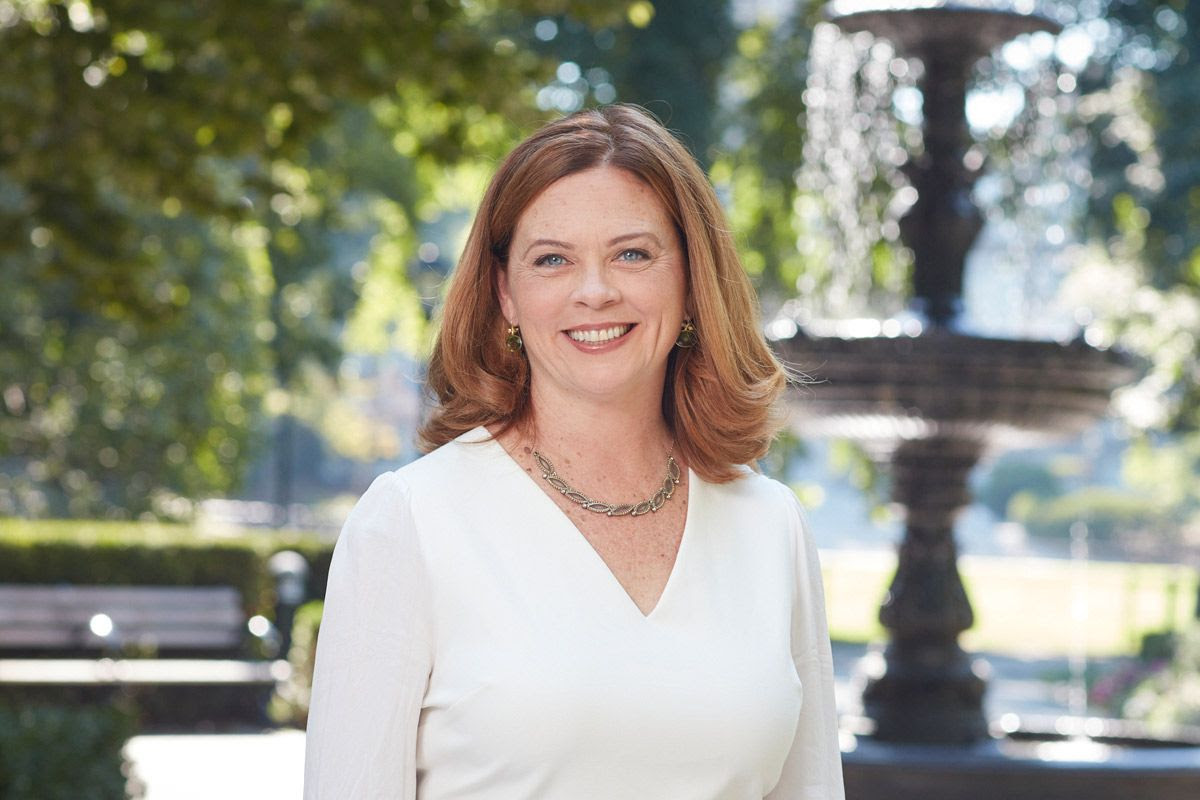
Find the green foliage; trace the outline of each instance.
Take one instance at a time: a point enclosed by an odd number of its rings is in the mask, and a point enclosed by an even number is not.
[[[1008,505],[1008,513],[1014,519],[1024,524],[1032,535],[1059,538],[1069,538],[1072,524],[1083,520],[1087,525],[1090,536],[1097,541],[1113,541],[1122,535],[1150,531],[1162,534],[1170,527],[1171,522],[1151,499],[1128,490],[1094,486],[1089,486],[1063,495],[1041,500],[1029,490],[1016,493]]]
[[[844,476],[858,489],[870,497],[878,506],[886,501],[887,484],[877,466],[864,448],[850,441],[840,440],[832,443],[829,450],[829,467],[837,474]]]
[[[1123,197],[1144,215],[1144,256],[1159,287],[1184,283],[1200,289],[1200,274],[1193,274],[1193,263],[1200,259],[1200,235],[1196,224],[1200,219],[1200,140],[1193,88],[1200,77],[1200,3],[1188,0],[1169,3],[1129,2],[1111,3],[1107,19],[1121,30],[1125,47],[1104,65],[1103,79],[1113,88],[1100,90],[1092,125],[1103,134],[1098,138],[1101,190],[1094,193],[1094,219],[1112,231],[1120,226],[1120,201]],[[1138,88],[1132,103],[1125,107],[1102,104],[1103,92],[1118,93],[1131,81]]]
[[[1200,508],[1200,481],[1196,480],[1200,472],[1200,437],[1184,437],[1174,441],[1145,438],[1139,439],[1130,446],[1124,455],[1122,466],[1122,478],[1131,488],[1149,497],[1161,508],[1182,517]]]
[[[1129,691],[1122,710],[1127,717],[1145,721],[1152,727],[1168,734],[1177,725],[1200,726],[1200,624],[1194,624],[1175,637],[1172,657],[1166,661],[1160,661],[1150,665],[1149,673]]]
[[[281,549],[295,549],[310,560],[310,583],[322,597],[332,546],[312,535],[285,531],[277,532],[207,533],[190,526],[124,522],[30,521],[9,519],[0,521],[0,583],[70,583],[86,585],[234,586],[241,594],[247,615],[259,614],[273,618],[274,588],[266,566],[267,557]]]
[[[271,586],[267,577],[262,545],[252,540],[206,537],[185,526],[105,522],[82,523],[0,520],[0,583],[67,583],[89,585],[230,585],[239,590],[248,614],[270,613]]]
[[[19,685],[0,683],[0,706],[8,705],[15,708],[42,707],[84,708],[97,706],[119,708],[128,719],[134,732],[187,732],[225,730],[243,732],[249,728],[261,728],[269,724],[266,709],[273,692],[273,682],[266,681],[259,683],[201,685],[181,683],[88,684]],[[228,657],[255,657],[230,653]],[[128,658],[149,657],[130,653]]]
[[[0,412],[0,456],[25,467],[0,473],[0,513],[82,514],[91,509],[165,510],[163,486],[185,494],[227,488],[237,479],[258,418],[255,407],[267,386],[261,371],[266,357],[252,327],[229,325],[230,319],[254,311],[257,294],[252,266],[227,246],[241,230],[221,221],[203,230],[198,220],[142,217],[140,243],[162,257],[162,268],[123,274],[116,268],[96,275],[121,276],[128,296],[162,304],[153,317],[138,319],[118,302],[99,302],[78,280],[35,258],[0,258],[8,286],[0,298],[0,318],[16,322],[0,328],[0,379],[5,403]]]
[[[1043,500],[1062,494],[1063,488],[1057,475],[1045,465],[1012,459],[1003,459],[994,464],[974,493],[975,500],[985,506],[999,519],[1007,516],[1010,500],[1019,493],[1024,493],[1033,498]]]
[[[681,138],[703,165],[710,161],[717,132],[715,122],[719,79],[734,39],[728,0],[639,0],[607,4],[564,4],[560,12],[510,25],[508,43],[515,48],[527,47],[559,64],[552,78],[541,83],[535,99],[538,109],[562,112],[620,101],[646,106]]]
[[[745,264],[758,289],[777,302],[796,294],[797,282],[810,266],[797,243],[803,232],[796,208],[798,189],[795,175],[804,160],[803,149],[807,130],[803,96],[808,75],[808,55],[814,22],[819,18],[819,4],[798,4],[793,17],[773,22],[762,22],[740,33],[725,78],[734,104],[723,111],[721,154],[711,170],[714,182],[730,194],[729,211]]]
[[[1080,115],[1091,133],[1093,181],[1087,219],[1104,246],[1122,282],[1146,283],[1119,304],[1100,304],[1100,328],[1106,337],[1145,357],[1150,369],[1141,389],[1158,398],[1160,410],[1134,420],[1141,426],[1165,426],[1190,433],[1200,429],[1200,371],[1195,340],[1200,308],[1200,145],[1200,123],[1193,91],[1200,78],[1200,1],[1180,0],[1169,3],[1128,0],[1108,3],[1107,18],[1120,43],[1081,75]]]
[[[122,748],[132,733],[132,723],[128,715],[112,707],[63,708],[30,706],[18,707],[3,705],[0,709],[0,796],[8,800],[124,800],[128,797]]]
[[[310,366],[328,371],[342,353],[341,329],[364,292],[374,294],[371,324],[400,329],[411,343],[419,308],[407,279],[415,248],[414,227],[461,199],[439,195],[444,166],[495,158],[534,116],[531,89],[552,67],[515,37],[530,15],[562,14],[566,0],[389,3],[381,0],[173,3],[50,0],[0,4],[0,72],[22,77],[0,95],[0,269],[6,278],[0,309],[0,515],[187,515],[173,497],[226,491],[235,486],[262,437],[266,416],[291,412],[293,395],[311,390],[301,378]],[[611,24],[626,4],[608,0],[579,13],[588,23]]]
[[[296,612],[293,625],[291,645],[287,658],[292,671],[288,681],[281,686],[270,702],[269,711],[271,717],[276,723],[290,725],[303,729],[307,726],[318,633],[323,611],[323,601],[312,601],[301,606]]]

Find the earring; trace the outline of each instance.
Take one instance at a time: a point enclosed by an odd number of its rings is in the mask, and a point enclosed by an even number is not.
[[[519,327],[515,325],[510,325],[507,330],[507,334],[504,341],[504,344],[507,350],[514,353],[519,353],[523,348],[523,341],[521,337]]]
[[[680,332],[677,337],[675,344],[679,347],[684,349],[693,347],[697,344],[698,338],[695,325],[691,319],[685,319],[682,324]]]

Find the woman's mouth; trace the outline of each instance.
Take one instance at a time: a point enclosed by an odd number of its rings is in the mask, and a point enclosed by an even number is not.
[[[633,325],[627,324],[621,324],[602,328],[582,330],[578,329],[565,331],[567,335],[574,341],[586,344],[603,344],[617,339],[625,335],[632,329]]]

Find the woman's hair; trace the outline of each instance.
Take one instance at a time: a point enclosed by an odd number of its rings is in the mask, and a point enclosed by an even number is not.
[[[735,465],[748,464],[765,454],[779,424],[774,407],[786,384],[786,374],[760,334],[756,297],[742,268],[717,197],[702,170],[682,144],[644,110],[628,105],[581,111],[545,125],[509,154],[488,186],[448,290],[428,371],[428,387],[439,403],[419,433],[421,447],[429,451],[478,426],[490,425],[500,432],[529,419],[529,364],[523,353],[509,352],[504,343],[507,325],[498,303],[497,274],[507,263],[508,251],[520,215],[543,190],[568,175],[604,165],[624,169],[643,180],[656,194],[678,229],[686,255],[687,307],[695,323],[698,343],[690,348],[674,348],[669,358],[661,411],[687,464],[706,481],[726,482],[741,474]]]

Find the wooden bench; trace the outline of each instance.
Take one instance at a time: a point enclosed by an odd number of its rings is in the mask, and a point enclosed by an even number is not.
[[[255,706],[263,705],[279,681],[288,679],[287,661],[243,659],[250,637],[270,634],[266,619],[246,620],[239,593],[231,587],[96,586],[63,585],[1,585],[0,590],[0,686],[31,696],[45,696],[70,687],[100,689],[173,687],[180,692],[209,686],[249,690],[240,697],[253,697]],[[260,719],[262,709],[256,708],[251,716]]]

